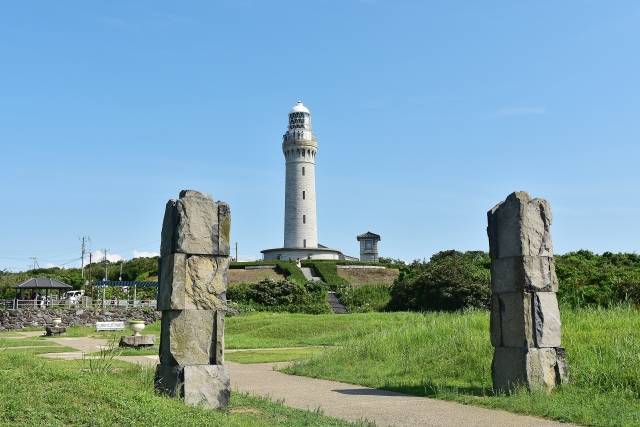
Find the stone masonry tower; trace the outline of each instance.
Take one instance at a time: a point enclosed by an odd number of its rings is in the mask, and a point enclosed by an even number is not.
[[[317,141],[312,131],[310,110],[299,100],[289,113],[288,129],[283,136],[282,149],[285,157],[286,165],[284,238],[284,248],[318,248],[318,240],[316,206],[315,173],[315,162],[317,150]]]

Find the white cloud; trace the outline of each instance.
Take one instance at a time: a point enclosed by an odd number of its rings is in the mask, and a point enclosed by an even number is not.
[[[539,115],[545,114],[547,110],[543,107],[529,106],[521,106],[517,107],[508,107],[502,108],[496,111],[495,115],[500,117],[511,116]]]
[[[151,251],[142,251],[134,250],[133,253],[133,258],[150,257],[154,257],[159,256],[159,252]]]
[[[102,261],[104,257],[104,253],[100,250],[95,250],[97,251],[92,252],[92,262],[98,262]],[[115,253],[111,253],[107,252],[107,260],[110,262],[115,262],[120,261],[124,259],[121,255]]]

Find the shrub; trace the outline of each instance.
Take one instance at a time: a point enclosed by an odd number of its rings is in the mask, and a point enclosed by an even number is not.
[[[388,306],[389,310],[440,311],[449,311],[470,308],[488,308],[490,301],[490,259],[486,253],[479,251],[460,252],[452,250],[436,253],[429,262],[415,262],[400,271],[400,275],[391,288],[391,299]]]
[[[254,284],[237,284],[230,287],[227,292],[227,297],[238,306],[241,311],[268,311],[302,313],[314,314],[330,312],[327,300],[327,292],[325,287],[322,283],[309,282],[302,285],[285,280],[278,282],[268,279]]]
[[[581,250],[556,257],[556,272],[560,283],[559,292],[559,299],[563,304],[575,307],[592,306],[608,307],[623,302],[629,302],[640,305],[640,255],[624,253],[615,254],[608,252],[598,255],[586,250]]]

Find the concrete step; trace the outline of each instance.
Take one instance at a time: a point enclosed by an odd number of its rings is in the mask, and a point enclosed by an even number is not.
[[[346,307],[340,302],[336,295],[334,291],[329,291],[328,294],[328,302],[331,308],[335,314],[344,314],[348,313],[348,311]]]
[[[321,281],[321,278],[315,274],[315,271],[310,267],[301,267],[301,270],[303,274],[308,281],[315,281],[313,282]]]

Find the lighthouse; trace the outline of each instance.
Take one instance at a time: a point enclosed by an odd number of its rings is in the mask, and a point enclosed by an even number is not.
[[[344,259],[344,255],[339,251],[318,244],[317,208],[316,189],[315,185],[316,175],[316,160],[318,149],[318,144],[312,129],[311,113],[302,101],[298,101],[289,112],[287,129],[283,136],[282,149],[285,161],[285,195],[284,218],[284,240],[282,248],[261,250],[265,260],[274,259]]]
[[[315,180],[315,161],[318,144],[312,130],[310,110],[299,100],[289,113],[288,128],[283,137],[282,149],[286,165],[285,192],[284,239],[284,248],[318,248],[318,240]]]

